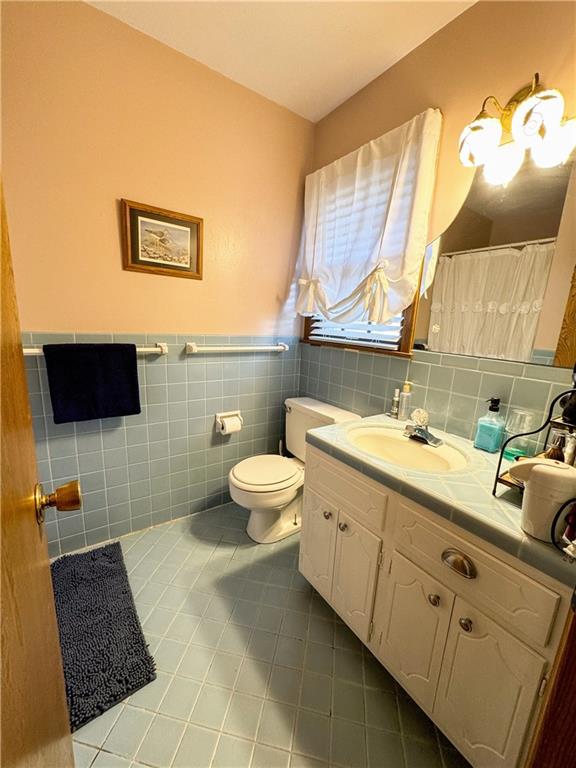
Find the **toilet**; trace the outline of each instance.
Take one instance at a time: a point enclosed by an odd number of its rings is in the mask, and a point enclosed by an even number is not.
[[[271,543],[279,541],[299,531],[301,523],[302,494],[305,468],[306,432],[317,427],[359,419],[358,415],[311,398],[289,398],[285,402],[286,424],[286,447],[294,458],[277,455],[260,455],[245,459],[233,467],[229,474],[229,488],[232,499],[241,506],[251,511],[247,526],[247,533],[256,543]]]

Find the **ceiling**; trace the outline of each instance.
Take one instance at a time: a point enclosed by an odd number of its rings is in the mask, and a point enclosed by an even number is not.
[[[455,0],[411,2],[236,2],[106,1],[92,0],[90,4],[302,116],[313,121],[319,120],[473,4]]]

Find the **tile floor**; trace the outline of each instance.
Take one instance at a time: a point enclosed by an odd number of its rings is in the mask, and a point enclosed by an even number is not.
[[[350,768],[462,768],[469,764],[456,752],[328,606],[297,572],[298,535],[274,545],[255,545],[245,534],[247,512],[232,504],[127,536],[121,540],[138,611],[158,668],[157,680],[73,734],[77,768],[135,768],[140,765],[161,768],[323,768],[330,765]]]

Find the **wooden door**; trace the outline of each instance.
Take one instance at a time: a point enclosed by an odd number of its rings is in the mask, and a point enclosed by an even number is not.
[[[454,594],[401,554],[394,551],[382,616],[374,621],[383,627],[381,640],[376,650],[378,657],[394,674],[403,687],[428,711],[432,709],[454,601]]]
[[[369,632],[372,615],[379,565],[379,557],[382,545],[382,540],[344,512],[340,511],[338,522],[332,591],[332,606],[349,626],[364,642],[368,641]]]
[[[518,763],[526,732],[544,672],[545,660],[506,631],[460,598],[456,598],[433,712],[437,723],[476,768],[514,768]]]
[[[338,518],[338,509],[311,490],[305,489],[302,516],[302,526],[300,542],[299,570],[316,590],[328,601],[331,596],[335,541]]]
[[[574,762],[574,741],[573,732],[576,721],[576,698],[574,694],[576,687],[576,617],[572,612],[567,622],[550,684],[546,705],[541,715],[533,742],[531,754],[527,764],[530,768],[565,768]]]
[[[576,325],[576,266],[572,275],[570,291],[567,300],[565,311],[556,349],[554,361],[554,366],[567,367],[572,368],[576,363],[576,333],[573,332]]]
[[[2,369],[1,386],[1,567],[1,692],[2,696],[0,764],[5,768],[67,768],[74,766],[56,618],[44,527],[37,524],[33,496],[37,475],[32,426],[23,359],[6,220],[2,201],[2,295],[0,345]]]

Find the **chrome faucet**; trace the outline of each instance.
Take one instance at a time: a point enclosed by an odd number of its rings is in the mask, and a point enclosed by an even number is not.
[[[426,410],[419,408],[412,412],[411,417],[413,424],[406,424],[404,435],[411,439],[424,443],[433,447],[438,447],[443,444],[443,440],[434,436],[428,429],[429,415]]]

